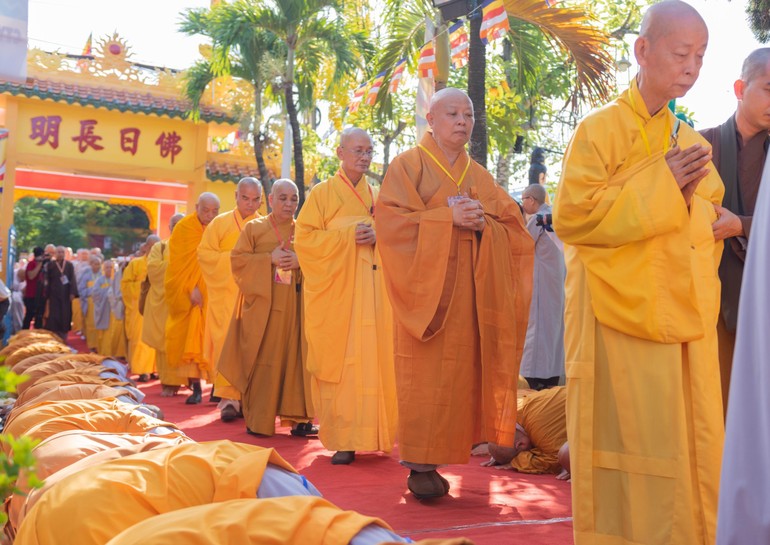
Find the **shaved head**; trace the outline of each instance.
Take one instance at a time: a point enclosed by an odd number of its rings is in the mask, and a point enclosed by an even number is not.
[[[340,160],[341,164],[341,170],[349,177],[351,182],[355,185],[368,170],[372,160],[373,150],[373,142],[370,136],[365,130],[355,127],[348,127],[342,131],[340,138],[340,143],[336,151],[337,156]]]
[[[473,110],[473,105],[471,100],[465,91],[455,88],[447,87],[435,93],[431,99],[429,105],[429,111],[433,112],[436,106],[447,99],[464,100]]]
[[[272,208],[272,216],[280,223],[292,220],[298,206],[298,189],[295,183],[291,179],[283,178],[277,180],[273,183],[269,197],[269,201]]]
[[[219,213],[220,200],[218,196],[209,192],[203,192],[199,197],[196,204],[196,212],[198,219],[202,225],[207,226]]]
[[[180,220],[184,218],[184,214],[178,213],[172,216],[169,221],[169,228],[170,232],[173,232],[173,230],[176,225]]]
[[[693,23],[701,25],[705,30],[706,24],[700,14],[690,5],[680,0],[665,0],[651,6],[644,15],[641,25],[639,36],[644,37],[654,42],[659,38],[672,32],[676,32],[683,25],[688,25]]]
[[[146,242],[150,247],[161,240],[159,236],[154,234],[152,234],[147,237]]]
[[[545,188],[541,185],[537,184],[533,184],[524,189],[521,197],[532,197],[540,206],[544,203],[546,199],[546,192]]]
[[[765,74],[770,63],[770,48],[761,48],[752,52],[744,61],[741,72],[741,80],[747,84],[758,77],[762,76]]]
[[[241,178],[237,185],[236,191],[247,188],[252,188],[257,190],[261,194],[262,190],[262,186],[260,182],[256,178],[252,177],[245,177]]]
[[[351,140],[365,139],[368,140],[369,144],[372,145],[372,140],[369,134],[364,130],[360,128],[356,127],[348,127],[343,130],[340,137],[340,146],[343,147],[350,144]]]
[[[262,201],[262,187],[259,181],[253,177],[244,177],[238,182],[235,194],[236,204],[237,209],[243,219],[250,217],[256,213],[260,206]]]
[[[271,195],[275,195],[279,192],[283,191],[284,189],[292,191],[295,193],[298,193],[298,189],[296,183],[290,179],[286,178],[282,178],[274,181],[271,188]]]

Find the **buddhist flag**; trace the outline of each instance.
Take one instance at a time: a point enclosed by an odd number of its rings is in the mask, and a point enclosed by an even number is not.
[[[554,7],[557,2],[557,0],[545,0],[545,3],[547,7]]]
[[[395,93],[397,90],[400,82],[403,77],[403,74],[406,67],[406,59],[401,59],[396,65],[390,80],[389,89],[388,89],[390,93]]]
[[[450,42],[452,66],[457,69],[459,69],[466,65],[468,61],[469,49],[469,41],[467,33],[462,22],[457,22],[449,28],[449,38]]]
[[[420,50],[420,54],[417,68],[419,77],[424,78],[432,78],[435,74],[437,70],[433,41],[431,40],[423,45]]]
[[[92,56],[92,32],[89,36],[81,54],[81,56]],[[86,71],[89,65],[90,59],[82,58],[76,62],[81,72]]]
[[[353,97],[349,105],[348,109],[351,114],[357,111],[364,96],[366,89],[366,83],[364,83],[355,90]]]
[[[379,91],[385,78],[386,71],[382,71],[372,80],[371,85],[367,94],[366,101],[366,105],[375,105]]]
[[[504,7],[502,0],[487,0],[482,6],[482,22],[480,32],[480,38],[486,44],[505,35],[510,29],[507,12]]]

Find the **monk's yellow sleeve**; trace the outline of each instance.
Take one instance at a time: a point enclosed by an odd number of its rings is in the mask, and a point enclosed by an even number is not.
[[[562,176],[553,211],[554,228],[561,240],[568,244],[611,248],[647,239],[687,227],[688,211],[683,197],[661,151],[623,170],[611,166],[615,152],[607,134],[599,134],[600,129],[589,119],[579,125],[568,148],[563,165]]]
[[[520,452],[511,462],[511,467],[521,473],[536,474],[553,473],[557,472],[559,466],[557,454],[550,453],[546,453],[537,448],[533,448],[532,450]]]
[[[266,228],[253,221],[246,225],[230,255],[233,278],[244,296],[249,297],[270,294],[272,263],[272,257],[270,252],[257,252],[257,244],[261,235],[265,232]]]
[[[148,254],[147,263],[147,273],[151,285],[156,286],[163,286],[165,276],[166,264],[164,261],[164,252],[163,250],[164,242],[155,243]]]

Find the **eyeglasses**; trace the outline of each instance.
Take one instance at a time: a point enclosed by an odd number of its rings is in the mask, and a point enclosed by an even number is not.
[[[522,201],[526,199],[533,199],[534,201],[533,197],[529,196],[523,196],[522,199]]]
[[[369,150],[355,149],[349,149],[348,151],[356,157],[367,157],[371,158],[373,155],[374,151],[370,149]],[[346,148],[341,148],[344,149],[348,149]]]

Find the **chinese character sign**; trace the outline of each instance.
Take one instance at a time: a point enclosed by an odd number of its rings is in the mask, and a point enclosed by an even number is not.
[[[159,169],[192,172],[195,168],[196,128],[194,124],[180,120],[82,107],[75,105],[49,104],[37,102],[20,104],[18,121],[20,129],[19,151],[41,156],[130,165],[134,168],[140,165],[143,170],[155,168]]]

